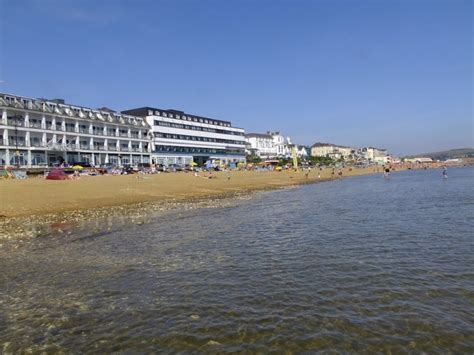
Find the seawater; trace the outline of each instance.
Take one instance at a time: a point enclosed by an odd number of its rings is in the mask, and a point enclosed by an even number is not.
[[[259,352],[279,351],[301,352],[332,351],[341,352],[437,352],[472,353],[474,349],[474,168],[449,169],[449,178],[443,181],[440,170],[399,172],[386,179],[379,175],[357,177],[257,195],[248,201],[238,201],[226,207],[174,212],[153,216],[145,224],[80,228],[67,235],[52,235],[32,240],[18,248],[6,242],[0,250],[0,353],[47,352]]]

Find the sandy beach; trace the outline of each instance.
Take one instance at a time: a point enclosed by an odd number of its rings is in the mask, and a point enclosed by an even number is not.
[[[26,180],[6,180],[0,181],[0,194],[1,198],[0,215],[4,218],[26,216],[38,216],[46,214],[135,204],[147,202],[183,202],[201,199],[209,199],[229,196],[235,193],[242,193],[263,190],[280,188],[293,185],[323,181],[331,179],[331,169],[320,170],[312,170],[307,179],[303,172],[284,171],[279,172],[238,171],[213,173],[214,178],[209,179],[202,173],[197,176],[190,172],[164,173],[137,178],[137,175],[82,177],[78,180],[58,181],[45,180],[41,178],[33,178]],[[374,173],[374,168],[360,169],[351,169],[345,168],[343,172],[343,177]]]

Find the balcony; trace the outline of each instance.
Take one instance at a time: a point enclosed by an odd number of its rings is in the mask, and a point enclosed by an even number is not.
[[[11,146],[17,147],[16,146],[20,147],[24,147],[26,146],[26,142],[24,141],[19,141],[21,140],[15,141],[15,139],[10,138],[9,143],[10,147]]]
[[[111,151],[117,151],[117,147],[114,145],[112,146],[108,146],[108,150]]]
[[[29,125],[30,129],[31,128],[41,129],[42,127],[41,128],[41,123],[35,122],[30,122]]]
[[[19,127],[23,127],[24,125],[24,118],[22,117],[17,119],[7,118],[7,125]]]
[[[87,144],[80,144],[79,147],[79,149],[88,150],[90,149],[90,146]]]

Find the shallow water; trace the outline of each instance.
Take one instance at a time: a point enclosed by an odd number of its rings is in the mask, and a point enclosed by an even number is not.
[[[142,224],[104,223],[31,240],[17,248],[14,242],[5,243],[0,249],[0,353],[27,351],[106,352],[196,351],[211,352],[323,351],[356,352],[439,352],[472,353],[474,349],[474,168],[450,169],[448,180],[442,180],[440,170],[398,172],[387,179],[377,175],[351,178],[258,195],[249,201],[238,201],[226,207],[188,211],[176,211],[154,216]]]

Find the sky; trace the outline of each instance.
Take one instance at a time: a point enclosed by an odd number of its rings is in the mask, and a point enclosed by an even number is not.
[[[473,2],[468,0],[169,0],[0,0],[0,91],[30,97],[63,98],[69,103],[89,107],[109,107],[119,111],[143,106],[178,109],[193,114],[231,121],[233,125],[251,132],[279,131],[296,143],[310,145],[316,142],[328,142],[352,146],[378,146],[398,155],[411,154],[463,147],[474,147],[473,108]]]

